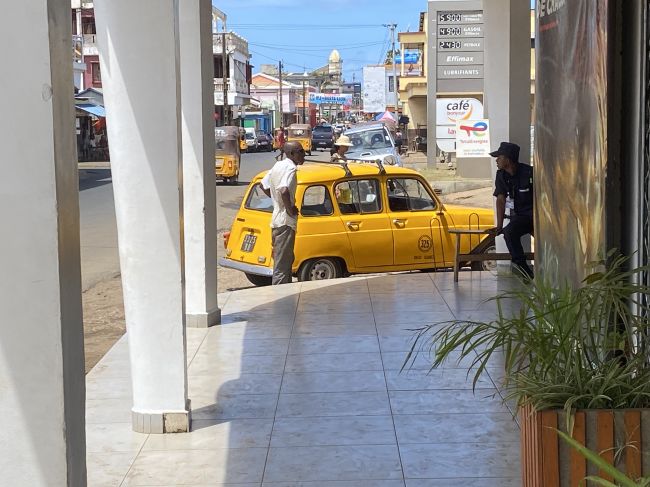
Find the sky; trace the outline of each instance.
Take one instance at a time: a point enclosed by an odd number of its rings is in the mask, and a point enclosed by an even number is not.
[[[361,81],[363,65],[382,63],[390,46],[389,29],[381,24],[397,24],[396,33],[409,30],[416,32],[419,28],[419,13],[427,9],[427,0],[213,0],[213,4],[227,15],[228,29],[236,32],[248,41],[254,67],[254,72],[258,72],[261,64],[276,64],[281,58],[288,72],[311,71],[326,64],[331,50],[337,48],[343,61],[344,77],[347,82]]]

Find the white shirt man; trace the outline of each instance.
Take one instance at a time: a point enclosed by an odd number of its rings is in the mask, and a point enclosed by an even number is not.
[[[290,283],[292,278],[292,267],[294,256],[295,235],[297,226],[298,210],[295,203],[295,196],[297,184],[296,171],[298,166],[304,164],[305,150],[297,142],[286,142],[285,147],[286,158],[278,161],[262,180],[262,188],[267,195],[271,197],[273,204],[273,213],[271,221],[274,266],[272,282],[274,285],[279,284]]]

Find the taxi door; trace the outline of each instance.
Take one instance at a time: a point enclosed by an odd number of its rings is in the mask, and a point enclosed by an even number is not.
[[[393,234],[394,248],[394,265],[411,265],[434,264],[436,255],[434,237],[438,238],[440,219],[436,212],[438,204],[422,181],[415,177],[399,177],[387,179],[387,190],[390,220]],[[436,231],[432,233],[432,227],[435,227]]]
[[[383,207],[380,180],[375,178],[342,181],[334,185],[335,196],[343,224],[347,232],[356,268],[374,268],[378,271],[390,268],[393,264],[393,236],[389,217]]]

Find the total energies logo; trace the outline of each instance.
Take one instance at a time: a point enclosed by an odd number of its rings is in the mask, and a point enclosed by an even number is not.
[[[468,137],[474,136],[477,137],[485,137],[487,133],[488,125],[484,122],[477,122],[472,125],[460,125],[459,129],[465,131]]]

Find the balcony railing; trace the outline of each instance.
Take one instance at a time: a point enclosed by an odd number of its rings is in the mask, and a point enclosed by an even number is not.
[[[246,56],[250,55],[249,54],[248,47],[248,42],[236,34],[231,32],[226,34],[227,40],[226,44],[227,46],[227,51],[229,54],[237,51],[241,53]],[[216,32],[213,36],[213,54],[219,54],[223,52],[222,47],[222,34]]]
[[[245,80],[235,79],[236,80],[230,79],[228,81],[228,92],[232,93],[236,93],[249,94],[249,86]],[[214,86],[215,92],[223,92],[223,80],[220,78],[214,78]]]

